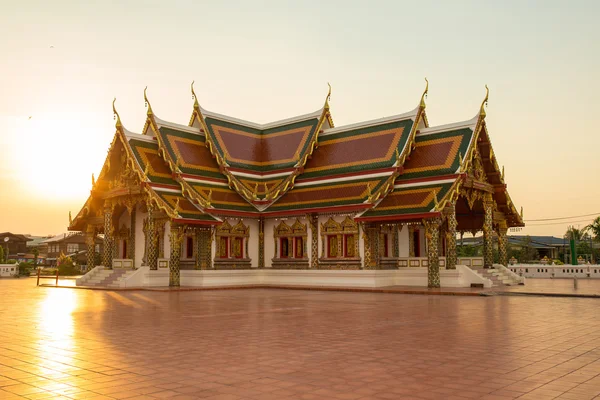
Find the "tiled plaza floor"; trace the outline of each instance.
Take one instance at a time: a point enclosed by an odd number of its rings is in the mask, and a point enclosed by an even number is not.
[[[177,292],[117,292],[35,287],[34,279],[7,280],[0,280],[0,399],[24,398],[117,399],[133,398],[228,399],[552,399],[586,400],[600,396],[600,306],[599,299],[498,296],[486,297],[400,295],[396,294],[259,289]]]

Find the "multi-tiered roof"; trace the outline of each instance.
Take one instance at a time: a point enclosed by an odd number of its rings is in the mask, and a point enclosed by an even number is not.
[[[268,217],[314,213],[356,212],[360,221],[409,221],[434,216],[442,211],[451,194],[463,186],[475,187],[483,182],[493,194],[499,212],[504,214],[510,226],[522,225],[523,221],[509,197],[503,175],[494,156],[485,121],[484,101],[478,114],[472,119],[464,122],[430,128],[425,111],[427,87],[417,107],[408,113],[341,127],[334,127],[329,104],[330,91],[323,106],[313,113],[262,125],[207,111],[200,106],[192,86],[194,105],[188,126],[165,121],[156,116],[144,91],[147,108],[147,119],[141,134],[132,133],[124,128],[116,111],[117,129],[106,163],[84,208],[71,223],[71,229],[81,230],[86,216],[101,205],[102,196],[97,193],[111,189],[101,182],[108,180],[110,165],[120,150],[127,172],[138,179],[143,190],[158,207],[176,222],[192,224],[219,224],[221,216]],[[480,180],[470,182],[467,172],[476,162],[485,176]]]

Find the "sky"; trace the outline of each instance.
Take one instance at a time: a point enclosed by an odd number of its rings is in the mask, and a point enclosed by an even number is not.
[[[427,110],[430,126],[468,120],[477,113],[487,85],[491,88],[486,121],[499,165],[504,165],[509,192],[518,209],[522,205],[528,226],[518,234],[562,235],[570,224],[583,228],[594,216],[555,221],[530,221],[600,213],[599,151],[600,33],[597,22],[600,2],[594,1],[324,1],[121,1],[0,1],[0,182],[0,230],[41,235],[65,232],[70,210],[75,216],[90,193],[92,172],[98,176],[115,130],[111,104],[114,97],[123,123],[130,131],[141,132],[145,118],[143,90],[146,85],[154,113],[163,119],[187,125],[192,109],[190,83],[195,79],[195,90],[204,109],[262,123],[315,111],[322,106],[329,82],[332,86],[331,109],[336,126],[408,112],[418,105],[426,76],[430,83]]]

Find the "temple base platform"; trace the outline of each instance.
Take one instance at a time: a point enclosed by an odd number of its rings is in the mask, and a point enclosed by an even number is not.
[[[427,268],[400,268],[392,270],[340,270],[251,268],[240,270],[180,270],[180,287],[201,287],[262,286],[329,287],[373,288],[391,286],[402,286],[427,287]],[[118,270],[106,270],[100,265],[77,280],[77,286],[99,286],[127,288],[142,287],[169,287],[169,269],[150,270],[147,266],[125,272]],[[441,287],[456,288],[466,288],[476,284],[482,285],[487,288],[492,286],[492,282],[466,266],[460,265],[454,270],[440,269],[440,276]],[[102,282],[109,282],[105,286]]]

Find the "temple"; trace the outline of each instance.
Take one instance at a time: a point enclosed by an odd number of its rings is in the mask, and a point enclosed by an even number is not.
[[[335,128],[330,108],[331,87],[322,107],[315,112],[267,124],[258,124],[211,112],[201,107],[192,87],[193,107],[188,125],[164,121],[156,115],[144,90],[148,117],[140,134],[126,130],[113,103],[117,129],[98,179],[92,178],[92,192],[80,211],[70,222],[69,230],[84,232],[91,247],[97,234],[104,234],[102,266],[94,265],[93,251],[88,252],[87,273],[77,284],[104,284],[112,286],[219,286],[252,284],[377,286],[388,285],[467,286],[484,280],[475,269],[494,267],[492,236],[498,236],[499,264],[506,266],[506,234],[509,227],[523,226],[522,209],[519,214],[508,193],[504,174],[495,157],[486,124],[487,86],[485,99],[471,120],[435,127],[429,126],[425,102],[429,84],[411,112]],[[459,259],[456,252],[456,236],[483,231],[484,257]]]

